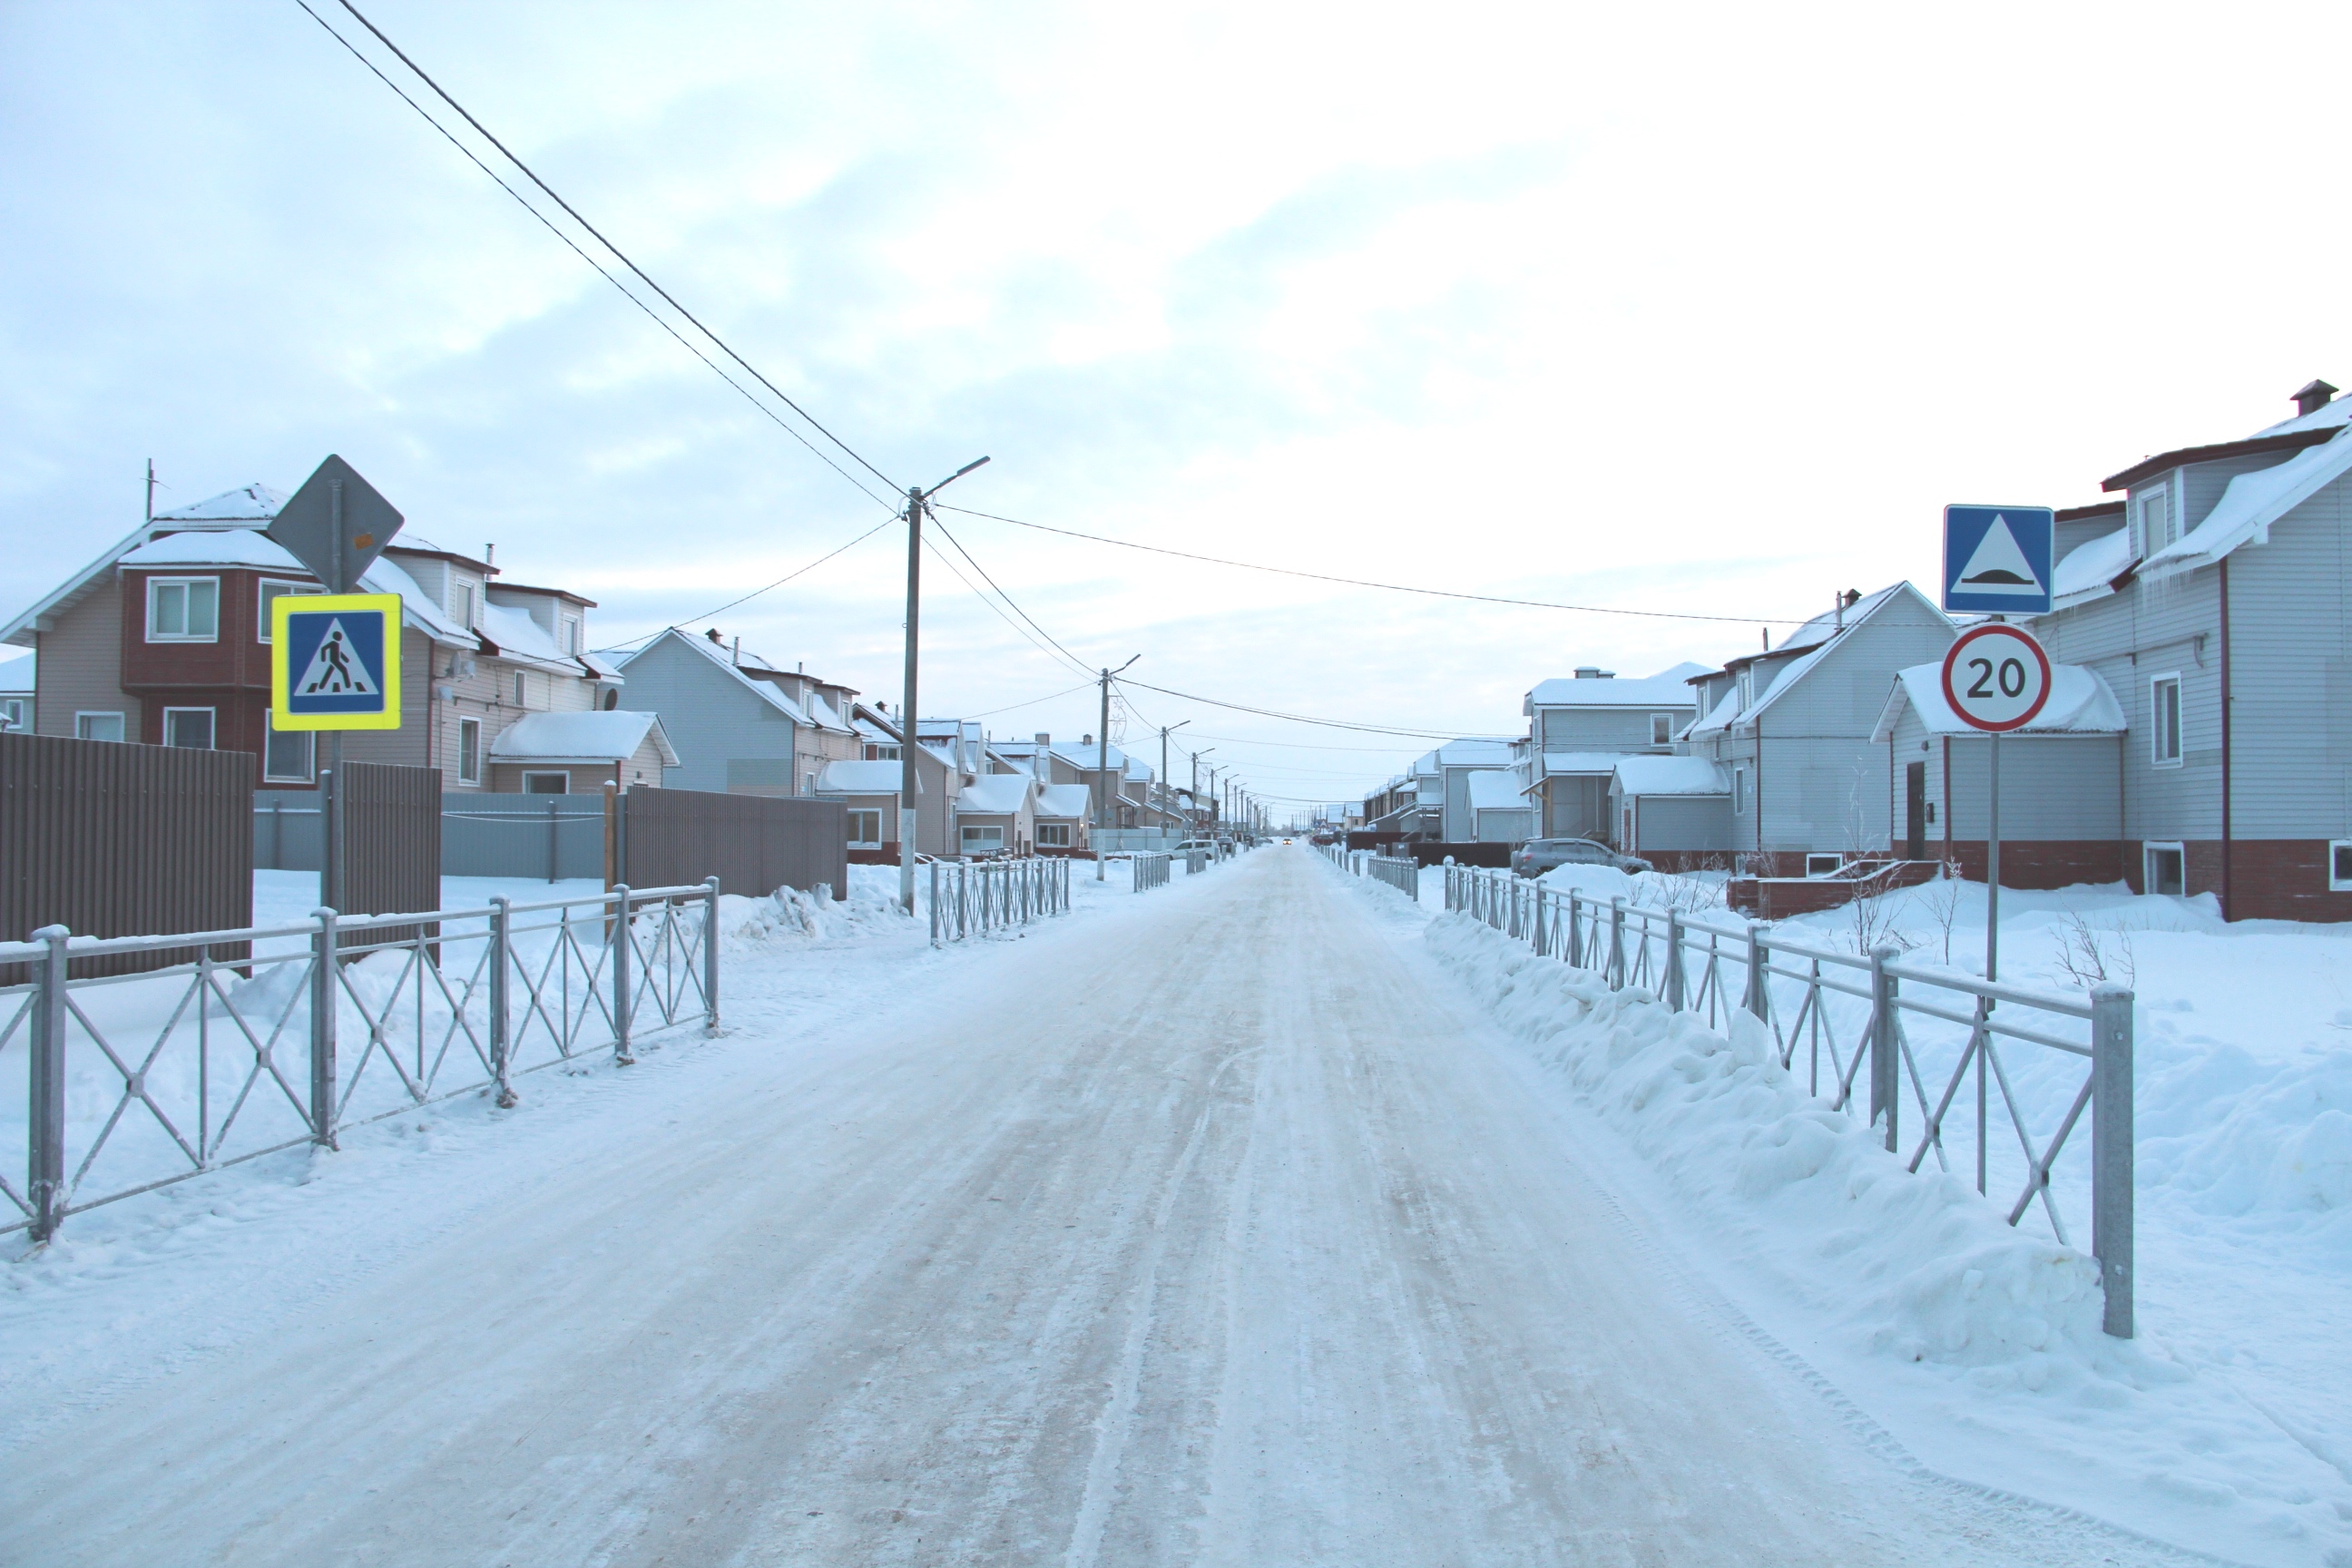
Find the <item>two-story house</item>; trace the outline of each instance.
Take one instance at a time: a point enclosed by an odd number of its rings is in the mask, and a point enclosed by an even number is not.
[[[856,696],[851,689],[811,676],[802,668],[787,671],[711,630],[698,635],[669,627],[621,661],[635,706],[657,713],[683,759],[662,773],[667,787],[779,797],[818,795],[828,763],[862,759],[868,745],[849,717]]]
[[[1533,806],[1533,837],[1575,837],[1616,843],[1622,834],[1610,805],[1611,779],[1623,757],[1671,754],[1676,737],[1698,717],[1691,678],[1706,673],[1705,667],[1687,662],[1647,679],[1618,679],[1613,672],[1595,667],[1577,667],[1570,678],[1544,679],[1525,694],[1523,710],[1530,724],[1519,780]]]
[[[2295,393],[2296,415],[2245,438],[2157,453],[2107,477],[2102,488],[2118,500],[2061,514],[2054,608],[2031,624],[2053,658],[2095,671],[2119,703],[2128,734],[2119,762],[2121,871],[2143,892],[2215,894],[2229,919],[2352,920],[2352,402],[2317,380]],[[2095,794],[2107,782],[2087,773],[2076,787]]]
[[[151,518],[0,630],[0,640],[37,649],[37,731],[88,739],[244,751],[257,757],[257,783],[284,788],[315,784],[314,735],[269,728],[270,606],[279,595],[320,593],[321,584],[264,532],[285,498],[257,483]],[[657,780],[668,751],[656,725],[619,712],[622,679],[585,649],[586,599],[558,589],[499,588],[495,567],[404,531],[361,578],[362,590],[402,597],[403,715],[398,730],[352,732],[343,742],[348,759],[439,768],[446,789],[564,789],[591,777],[625,783]],[[549,756],[508,731],[522,720],[540,714],[601,714],[562,731],[563,753]]]

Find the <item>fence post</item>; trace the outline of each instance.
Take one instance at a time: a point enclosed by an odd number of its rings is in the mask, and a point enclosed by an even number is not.
[[[551,884],[560,880],[560,820],[556,800],[551,796],[548,803],[548,879]]]
[[[64,1203],[65,1051],[68,927],[56,923],[31,932],[32,939],[47,944],[38,964],[39,973],[32,1023],[28,1120],[28,1194],[33,1210],[31,1234],[35,1242],[46,1242],[57,1230]]]
[[[940,944],[940,862],[933,860],[930,864],[929,932],[930,943],[935,947]]]
[[[500,1109],[511,1108],[519,1102],[511,1083],[510,1059],[511,1054],[509,1006],[510,926],[510,899],[500,894],[490,898],[488,973],[488,1025],[491,1062],[496,1089],[495,1102]]]
[[[630,998],[633,988],[630,959],[633,954],[631,889],[625,882],[617,882],[613,890],[617,899],[617,918],[612,929],[612,979],[614,990],[614,1064],[630,1066],[635,1062],[630,1045]]]
[[[1765,970],[1768,951],[1759,923],[1749,922],[1746,933],[1747,987],[1743,1005],[1759,1022],[1769,1022],[1769,997]]]
[[[1567,962],[1573,967],[1583,967],[1582,901],[1580,891],[1571,889],[1569,894],[1569,910]]]
[[[1621,894],[1611,899],[1610,942],[1607,972],[1608,983],[1612,989],[1623,989],[1625,971],[1623,940],[1624,900]]]
[[[1885,1146],[1890,1152],[1898,1151],[1897,1131],[1899,1100],[1899,1040],[1895,1013],[1900,981],[1887,971],[1886,965],[1900,951],[1889,943],[1874,948],[1871,954],[1871,977],[1873,1014],[1870,1044],[1871,1096],[1870,1115],[1874,1124],[1883,1112],[1885,1120]]]
[[[706,1036],[716,1036],[719,1031],[719,944],[720,879],[714,874],[704,880],[707,889],[704,930],[704,990],[706,1001]]]
[[[337,1085],[337,910],[323,906],[312,912],[320,926],[313,938],[310,1035],[310,1089],[313,1142],[331,1150],[336,1147],[334,1136],[335,1095]]]
[[[2133,1284],[2135,1225],[2134,992],[2111,981],[2092,990],[2093,1096],[2093,1251],[2099,1264],[2105,1296],[2104,1330],[2110,1335],[2127,1339],[2135,1335]]]
[[[1665,1002],[1670,1012],[1681,1012],[1685,1005],[1685,978],[1682,927],[1678,910],[1668,910],[1666,924],[1666,950],[1664,982],[1666,994]]]

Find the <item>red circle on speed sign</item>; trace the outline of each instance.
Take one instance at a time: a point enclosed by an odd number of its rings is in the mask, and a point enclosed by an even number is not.
[[[2037,640],[2021,627],[2004,623],[1987,623],[1968,629],[1951,646],[1941,667],[1942,689],[1948,705],[1964,722],[1981,731],[2009,731],[2023,727],[2041,712],[2049,698],[2053,677],[2049,658]]]

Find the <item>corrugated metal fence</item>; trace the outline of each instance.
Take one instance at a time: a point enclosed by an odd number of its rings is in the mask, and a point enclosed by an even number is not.
[[[344,766],[345,914],[397,913],[436,910],[441,906],[442,826],[439,769],[348,762]],[[438,925],[379,931],[376,939],[404,942],[438,935]]]
[[[641,786],[617,794],[610,838],[608,879],[635,887],[681,884],[718,876],[723,892],[761,898],[788,885],[806,892],[828,884],[837,899],[847,896],[847,806],[836,800],[769,797]]]
[[[0,733],[0,941],[24,941],[37,929],[61,923],[79,935],[110,937],[241,928],[251,924],[253,758],[248,754],[11,733]],[[72,960],[72,976],[137,973],[192,961],[194,951],[174,949]],[[0,984],[23,983],[31,977],[22,964],[0,966]],[[244,956],[215,948],[216,959]]]
[[[439,848],[441,875],[545,879],[602,879],[605,869],[604,802],[601,795],[522,795],[446,794],[439,796]],[[319,795],[313,790],[257,791],[255,796],[255,862],[262,869],[316,870],[320,865]]]

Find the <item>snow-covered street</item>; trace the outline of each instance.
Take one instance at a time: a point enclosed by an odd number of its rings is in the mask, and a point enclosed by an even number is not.
[[[12,1446],[0,1491],[0,1558],[52,1563],[1885,1563],[2168,1560],[2101,1527],[1921,1477],[1885,1438],[1718,1299],[1576,1162],[1577,1113],[1376,909],[1299,848],[1268,851],[1150,897],[1107,899],[1028,939],[930,955],[906,944],[842,959],[835,995],[810,1002],[812,949],[730,969],[731,1037],[536,1094],[499,1126],[484,1111],[434,1123],[429,1152],[373,1144],[318,1161],[310,1184],[197,1210],[161,1249],[89,1226],[16,1289],[9,1342],[28,1344],[33,1313],[75,1318],[0,1384]]]

